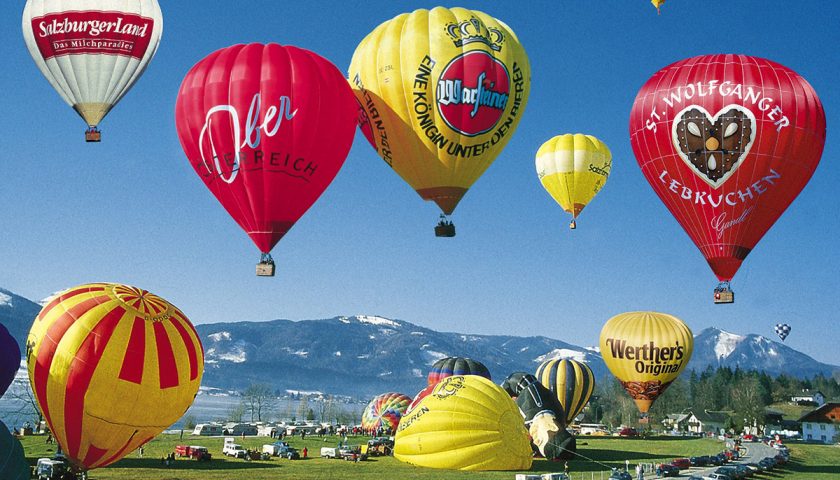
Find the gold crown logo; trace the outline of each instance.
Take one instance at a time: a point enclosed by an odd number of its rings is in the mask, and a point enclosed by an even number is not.
[[[456,23],[451,23],[446,26],[446,31],[453,40],[455,45],[459,47],[473,43],[481,43],[487,46],[494,51],[500,51],[504,40],[504,34],[499,29],[486,27],[479,19],[472,17],[471,19]]]

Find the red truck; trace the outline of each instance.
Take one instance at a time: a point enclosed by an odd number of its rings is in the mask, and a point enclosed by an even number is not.
[[[211,455],[206,447],[201,446],[197,446],[177,445],[175,448],[175,455],[179,457],[188,457],[196,460],[203,461],[208,461],[211,459]]]

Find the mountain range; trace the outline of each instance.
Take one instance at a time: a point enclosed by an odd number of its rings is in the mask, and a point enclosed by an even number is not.
[[[478,335],[436,331],[404,321],[369,315],[357,315],[304,321],[278,320],[259,322],[232,322],[195,325],[205,349],[204,385],[225,390],[241,390],[253,383],[267,383],[277,390],[310,391],[357,396],[365,396],[386,391],[416,392],[424,386],[429,368],[436,360],[448,356],[470,357],[484,362],[497,382],[513,371],[534,372],[542,360],[555,357],[570,358],[588,363],[598,380],[609,374],[597,348],[577,346],[560,340],[539,336]],[[799,377],[840,374],[840,367],[822,363],[781,343],[754,334],[740,335],[708,327],[695,336],[694,351],[688,368],[700,371],[717,366],[763,371],[771,375],[787,374]],[[0,288],[0,320],[23,346],[30,326],[41,307],[36,303]]]

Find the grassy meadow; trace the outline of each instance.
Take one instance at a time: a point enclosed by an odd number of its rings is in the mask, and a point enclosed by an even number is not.
[[[516,472],[469,472],[434,470],[407,465],[391,457],[376,457],[357,463],[340,460],[318,458],[321,446],[337,446],[340,438],[335,436],[324,437],[310,436],[303,440],[298,437],[287,439],[292,446],[299,449],[307,446],[309,458],[302,460],[273,459],[266,461],[248,461],[224,457],[221,453],[224,438],[169,435],[160,435],[145,446],[143,459],[135,451],[110,467],[92,471],[88,477],[92,480],[133,479],[156,480],[200,480],[223,479],[263,480],[283,478],[302,480],[352,479],[356,480],[413,479],[455,480],[460,479],[513,479]],[[583,456],[569,462],[572,480],[607,480],[609,467],[622,467],[627,459],[631,464],[667,462],[674,458],[719,453],[723,448],[723,443],[713,439],[670,437],[655,437],[647,439],[630,439],[611,437],[578,437],[578,453]],[[771,479],[840,480],[840,447],[794,444],[792,448],[792,462],[784,468],[763,474],[757,478]],[[209,463],[186,459],[178,459],[169,467],[162,465],[161,458],[173,451],[177,444],[199,445],[208,447],[214,458]],[[47,445],[42,435],[21,439],[27,455],[33,465],[39,457],[50,456],[54,453],[54,445]],[[563,465],[539,459],[534,462],[531,473],[563,472]],[[264,437],[236,438],[246,448],[258,449],[274,440]],[[368,437],[349,437],[349,444],[354,445],[366,442]]]

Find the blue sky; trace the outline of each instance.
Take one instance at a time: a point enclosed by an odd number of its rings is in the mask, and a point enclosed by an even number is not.
[[[397,318],[440,330],[496,334],[542,334],[586,346],[595,345],[603,322],[618,312],[655,309],[682,317],[696,333],[708,326],[772,336],[775,322],[789,322],[794,328],[786,343],[823,361],[840,364],[836,324],[840,303],[840,261],[834,251],[840,227],[837,205],[838,148],[833,128],[838,124],[839,2],[669,0],[659,17],[648,1],[460,2],[459,6],[482,10],[506,22],[516,32],[530,57],[533,89],[522,122],[505,150],[465,197],[454,216],[459,236],[448,240],[433,237],[437,206],[423,201],[386,166],[359,133],[345,165],[329,189],[273,251],[279,273],[272,280],[253,276],[257,250],[201,183],[182,152],[174,126],[174,104],[180,82],[190,67],[210,52],[235,43],[272,41],[307,48],[327,57],[345,73],[357,43],[378,24],[402,12],[437,5],[426,1],[325,2],[209,1],[162,3],[164,30],[160,50],[141,80],[101,124],[104,141],[97,146],[83,143],[83,123],[43,79],[22,42],[20,23],[23,1],[0,1],[3,106],[0,193],[0,286],[35,300],[79,283],[114,280],[148,289],[176,303],[195,323],[242,320],[307,319],[362,313]],[[713,306],[709,295],[717,282],[702,256],[643,179],[629,144],[628,115],[639,86],[658,69],[680,59],[707,53],[741,53],[769,58],[795,70],[813,84],[827,112],[828,136],[822,161],[808,186],[747,259],[734,281],[735,305]],[[586,132],[601,138],[613,151],[613,171],[605,188],[582,215],[577,231],[569,232],[565,215],[540,186],[534,170],[534,155],[540,144],[555,134]]]

